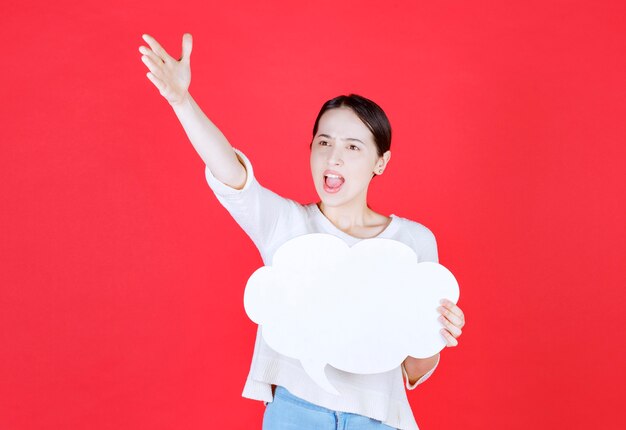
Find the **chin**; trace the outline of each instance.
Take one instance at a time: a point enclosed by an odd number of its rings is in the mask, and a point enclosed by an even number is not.
[[[323,195],[319,197],[322,203],[323,203],[325,207],[339,207],[344,205],[350,202],[352,200],[343,196],[333,196]]]

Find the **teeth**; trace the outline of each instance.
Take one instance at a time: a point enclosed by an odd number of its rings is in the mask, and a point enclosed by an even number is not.
[[[328,174],[327,176],[326,174],[326,177],[330,177],[338,179],[342,178],[340,177],[342,176],[332,174]]]

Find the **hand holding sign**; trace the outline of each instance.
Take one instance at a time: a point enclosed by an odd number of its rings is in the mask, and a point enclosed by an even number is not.
[[[458,285],[453,275],[442,265],[429,262],[417,263],[416,253],[405,244],[391,239],[365,239],[350,247],[338,237],[327,234],[306,234],[284,243],[274,254],[272,266],[265,266],[255,271],[248,281],[244,296],[244,307],[249,317],[262,327],[263,338],[269,346],[284,355],[300,360],[306,372],[325,390],[338,394],[323,372],[327,363],[338,369],[348,372],[366,374],[385,372],[399,366],[406,357],[425,358],[434,355],[447,345],[439,331],[442,327],[437,310],[440,299],[447,298],[457,303],[459,295]]]

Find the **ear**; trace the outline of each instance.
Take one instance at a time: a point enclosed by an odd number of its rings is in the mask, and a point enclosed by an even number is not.
[[[391,157],[391,151],[389,150],[384,153],[382,157],[380,157],[375,167],[375,173],[378,175],[382,174],[386,167]]]

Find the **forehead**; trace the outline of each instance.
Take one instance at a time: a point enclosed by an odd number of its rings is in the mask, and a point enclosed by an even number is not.
[[[344,107],[331,109],[325,112],[320,119],[318,125],[317,135],[325,134],[338,139],[353,138],[361,140],[365,142],[369,141],[373,142],[374,137],[369,129],[352,109]]]

